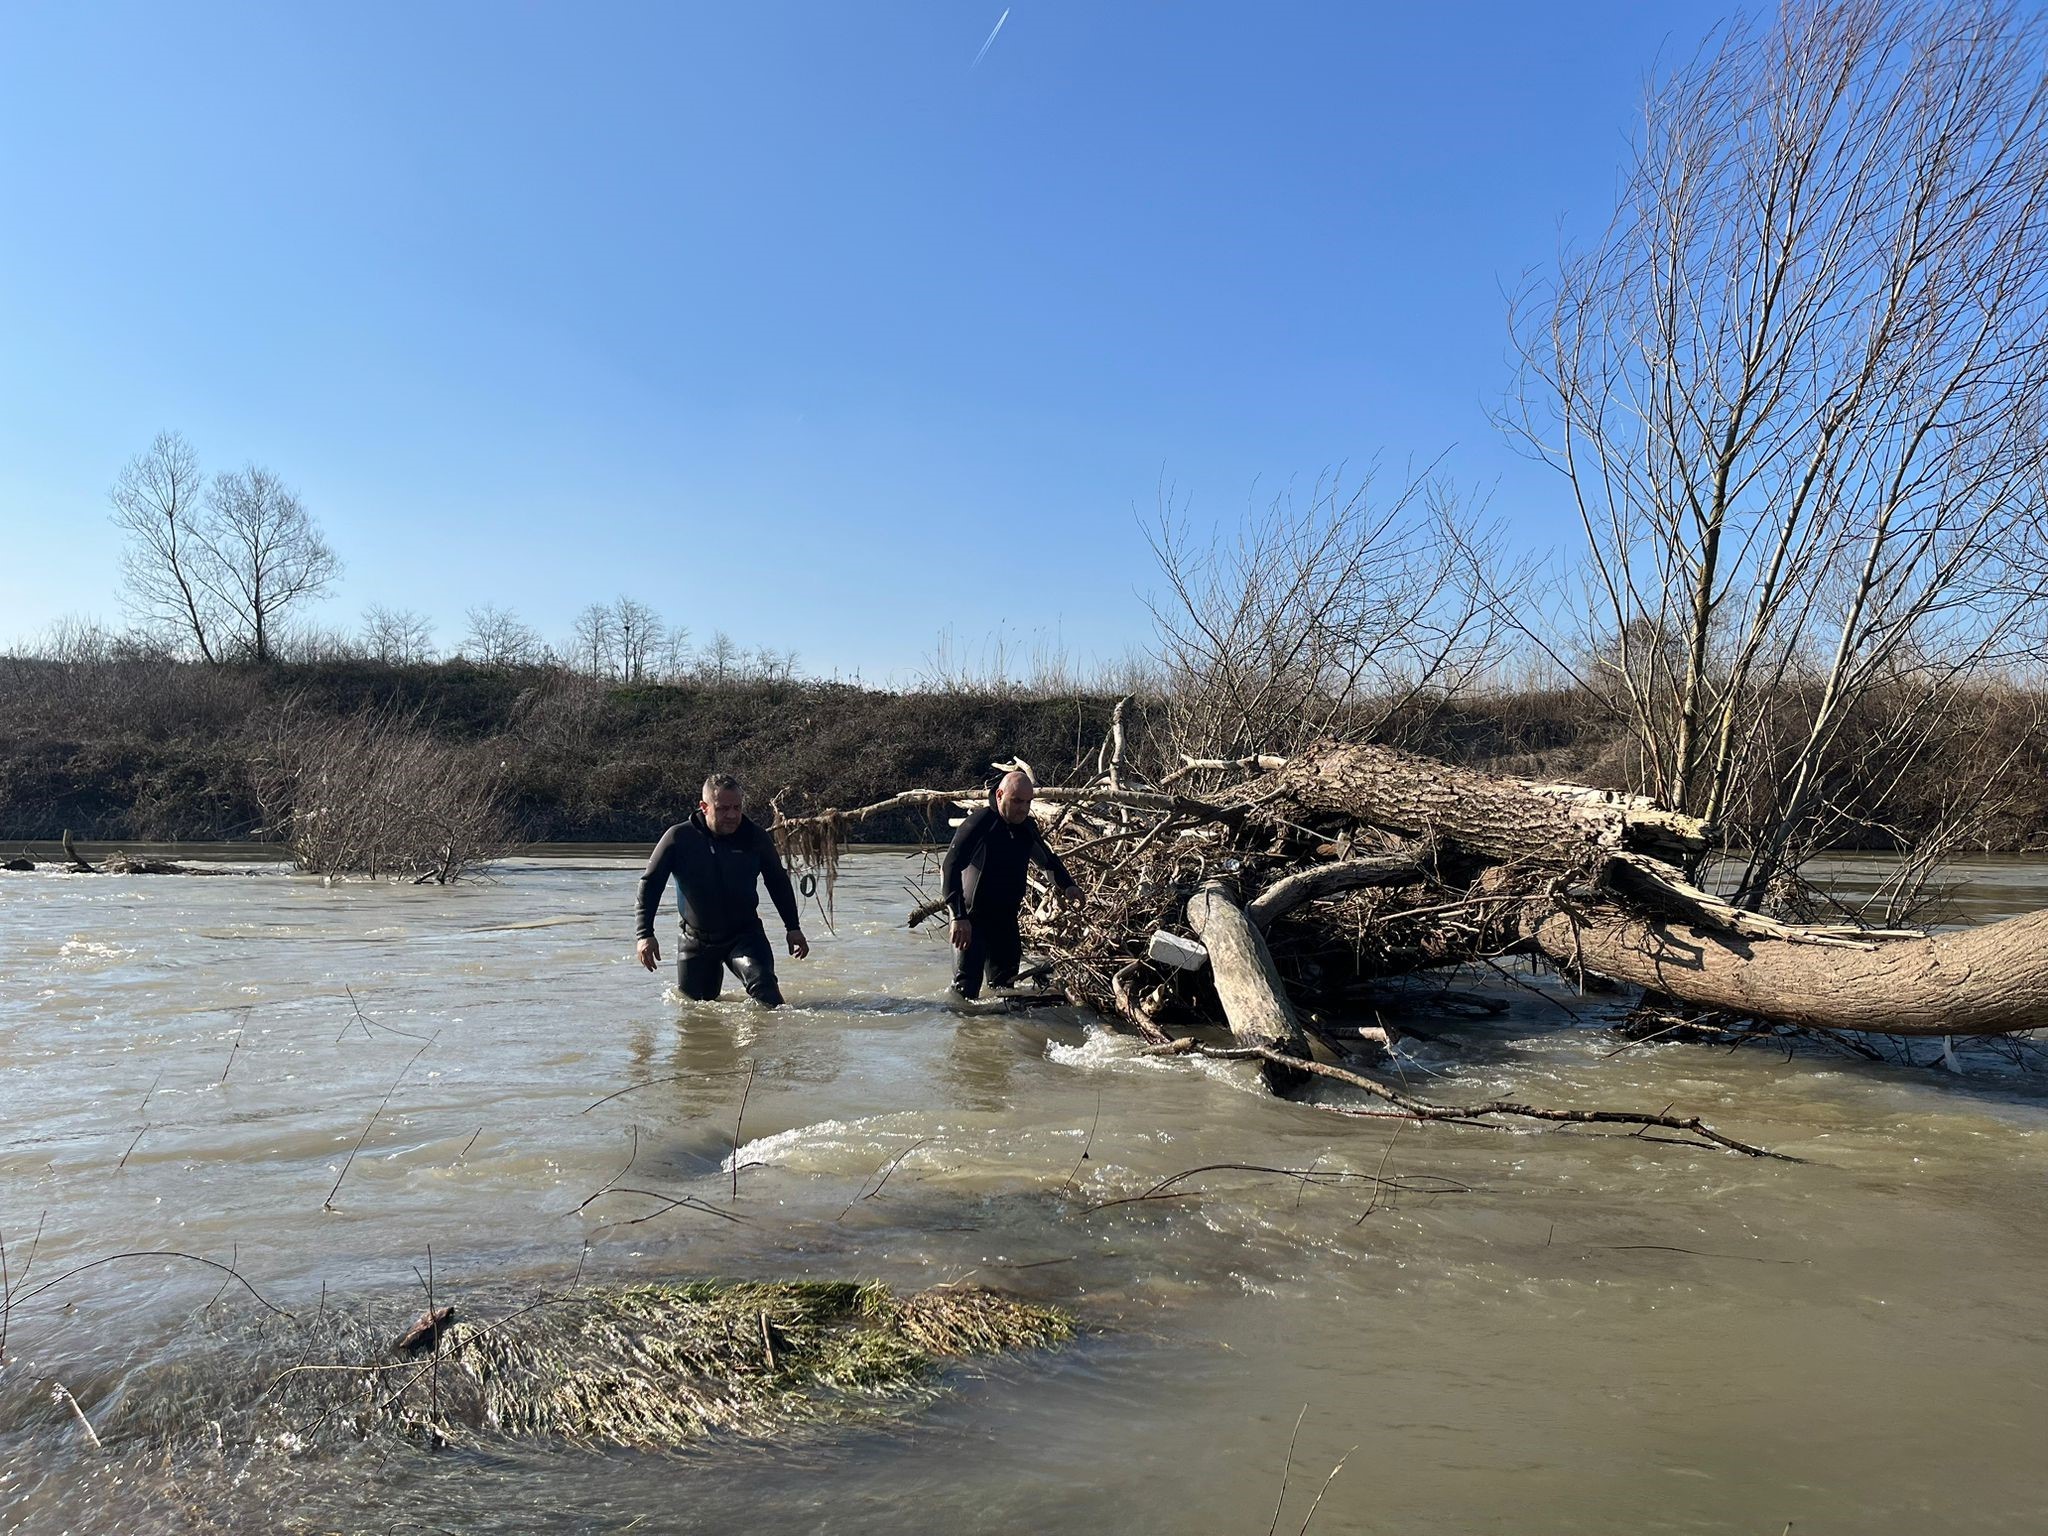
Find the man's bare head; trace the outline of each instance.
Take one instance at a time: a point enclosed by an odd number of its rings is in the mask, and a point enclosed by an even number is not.
[[[717,773],[708,777],[702,786],[700,806],[706,824],[715,836],[729,836],[738,830],[743,815],[744,795],[740,780],[728,773]]]
[[[1035,787],[1030,777],[1018,769],[1005,774],[997,787],[995,801],[999,813],[1004,820],[1013,825],[1021,824],[1029,819]]]

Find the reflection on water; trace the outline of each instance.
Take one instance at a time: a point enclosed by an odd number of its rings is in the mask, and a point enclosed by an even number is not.
[[[14,1294],[0,1377],[0,1527],[54,1530],[1013,1530],[1250,1531],[1299,1526],[1330,1468],[1350,1455],[1314,1517],[1314,1531],[2033,1531],[2042,1499],[2033,1457],[2048,1351],[2033,1299],[2048,1251],[2039,1219],[2048,1101],[2040,1076],[1989,1060],[1966,1076],[1662,1043],[1628,1049],[1504,982],[1505,1016],[1456,1026],[1410,1069],[1427,1095],[1690,1112],[1803,1160],[1768,1164],[1636,1135],[1353,1122],[1261,1096],[1233,1066],[1148,1059],[1070,1011],[965,1016],[942,1007],[943,936],[903,930],[900,858],[850,857],[833,934],[783,971],[790,1009],[685,1002],[631,960],[632,860],[519,861],[489,885],[451,890],[335,885],[268,872],[232,880],[0,876],[0,1232]],[[876,1278],[907,1290],[969,1277],[1077,1309],[1092,1333],[1069,1351],[966,1369],[929,1408],[770,1445],[710,1441],[677,1459],[496,1443],[435,1456],[404,1442],[335,1453],[214,1445],[195,1381],[221,1382],[261,1308],[191,1259],[124,1258],[36,1288],[115,1253],[168,1250],[234,1264],[277,1306],[416,1309],[429,1246],[441,1295],[491,1297],[591,1279],[720,1274]],[[1987,860],[1963,896],[1980,917],[2033,907],[2043,891],[2034,866]],[[95,1453],[53,1381],[104,1428],[155,1414],[172,1449],[118,1437]],[[1356,1175],[1336,1184],[1216,1167],[1147,1202],[1102,1206],[1183,1171],[1222,1163]],[[720,1204],[738,1223],[665,1204],[682,1195]]]

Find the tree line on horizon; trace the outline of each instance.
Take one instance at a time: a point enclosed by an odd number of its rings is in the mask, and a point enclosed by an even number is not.
[[[62,622],[30,652],[77,655],[84,648],[198,660],[209,665],[356,660],[411,666],[444,659],[507,667],[555,666],[629,683],[683,679],[788,681],[797,673],[798,654],[767,645],[743,646],[721,630],[697,646],[688,627],[668,621],[649,605],[625,594],[581,609],[566,640],[552,645],[511,609],[488,602],[465,610],[466,629],[446,655],[437,647],[435,619],[415,610],[371,604],[354,631],[303,622],[305,605],[329,594],[343,566],[299,496],[273,470],[254,464],[205,478],[195,448],[180,434],[167,430],[121,468],[110,493],[113,521],[125,536],[121,598],[132,623],[120,632],[86,619]]]

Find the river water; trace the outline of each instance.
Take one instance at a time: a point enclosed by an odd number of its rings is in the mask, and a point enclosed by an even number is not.
[[[943,935],[902,926],[915,859],[852,854],[809,962],[783,964],[788,1009],[685,1002],[630,957],[634,859],[589,853],[509,863],[491,883],[445,890],[321,882],[268,869],[203,879],[0,874],[0,1229],[14,1293],[0,1377],[0,1528],[30,1532],[311,1530],[899,1532],[903,1531],[1334,1532],[2038,1532],[2048,1498],[2038,1444],[2048,1401],[2047,1071],[1972,1047],[1960,1074],[1835,1056],[1619,1042],[1598,1026],[1613,1002],[1490,977],[1509,1012],[1409,1051],[1409,1087],[1426,1097],[1687,1112],[1800,1160],[1763,1162],[1654,1135],[1402,1125],[1264,1098],[1235,1066],[1149,1059],[1071,1010],[972,1016],[942,1007]],[[439,1299],[659,1276],[876,1278],[904,1290],[967,1278],[1072,1309],[1085,1333],[1062,1350],[960,1368],[934,1400],[782,1441],[709,1440],[678,1456],[493,1441],[432,1454],[411,1442],[210,1454],[180,1412],[165,1361],[233,1376],[237,1318],[263,1315],[247,1293],[190,1259],[119,1258],[30,1291],[113,1254],[174,1251],[232,1265],[274,1305],[417,1312],[430,1249]],[[1990,917],[2048,900],[2038,868],[1991,861],[1968,870],[1963,906]],[[1204,1164],[1358,1173],[1343,1187],[1222,1169],[1183,1182],[1188,1198],[1090,1208]],[[152,1392],[175,1447],[110,1432]],[[625,1189],[698,1196],[744,1219],[720,1220]],[[59,1382],[109,1440],[98,1450],[52,1390]]]

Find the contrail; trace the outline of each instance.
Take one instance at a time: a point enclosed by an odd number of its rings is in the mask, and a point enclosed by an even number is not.
[[[1010,9],[1006,7],[971,64],[970,69],[977,67],[987,53],[1005,24],[1010,13]]]

